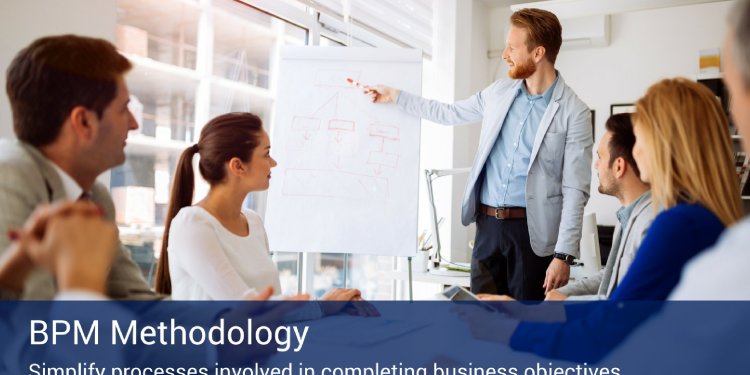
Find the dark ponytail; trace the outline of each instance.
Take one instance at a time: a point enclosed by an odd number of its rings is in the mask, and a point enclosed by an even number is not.
[[[235,156],[244,162],[248,162],[254,150],[259,143],[260,134],[263,130],[262,122],[258,116],[250,113],[229,113],[217,117],[208,122],[201,132],[198,143],[184,150],[179,160],[173,182],[165,224],[161,250],[155,277],[155,289],[158,293],[171,294],[172,290],[169,270],[168,255],[169,233],[172,221],[179,211],[184,207],[192,205],[194,189],[194,173],[192,163],[195,154],[200,153],[199,171],[202,177],[212,186],[222,182],[226,176],[225,164]]]
[[[192,163],[193,157],[200,150],[197,144],[184,150],[181,155],[178,163],[172,187],[163,236],[162,245],[157,267],[155,278],[155,288],[156,292],[167,295],[171,294],[171,280],[169,271],[168,254],[167,248],[168,248],[169,233],[172,220],[182,208],[192,204],[194,188],[194,173]]]

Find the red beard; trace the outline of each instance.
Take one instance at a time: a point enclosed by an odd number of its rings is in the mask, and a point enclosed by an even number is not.
[[[531,58],[530,58],[521,64],[516,64],[510,69],[508,73],[510,78],[515,79],[524,79],[528,78],[536,72],[536,66]]]

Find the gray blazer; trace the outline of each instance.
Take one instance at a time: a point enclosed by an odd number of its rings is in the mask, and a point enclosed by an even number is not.
[[[38,205],[66,199],[62,183],[57,172],[46,158],[34,147],[23,142],[3,138],[0,142],[0,204],[0,233],[6,234],[9,229],[20,228]],[[108,277],[107,293],[110,298],[121,299],[155,299],[161,297],[153,292],[130,257],[128,250],[118,243],[119,248]],[[0,298],[52,299],[57,289],[52,274],[40,268],[34,271],[27,281],[22,297],[8,291],[0,291]],[[107,188],[100,183],[96,183],[92,190],[92,200],[103,208],[107,219],[114,222],[114,205]],[[6,235],[0,235],[0,254],[6,252],[10,243]]]
[[[527,218],[531,245],[537,256],[548,256],[556,252],[579,256],[579,246],[584,208],[589,197],[591,173],[593,136],[589,109],[564,82],[562,76],[558,74],[559,79],[538,129],[531,153],[526,188]],[[506,115],[523,80],[500,79],[467,99],[451,104],[426,99],[404,92],[398,98],[397,105],[408,113],[442,124],[455,125],[482,121],[480,141],[468,179],[462,207],[462,222],[465,226],[476,220],[479,192],[482,183],[480,179],[486,161],[499,135]]]
[[[639,249],[654,218],[652,207],[652,199],[650,193],[635,206],[626,224],[624,232],[619,222],[617,223],[614,234],[613,243],[619,242],[619,246],[611,251],[605,267],[593,276],[577,280],[557,290],[569,296],[568,300],[585,300],[608,299],[616,286],[623,280]]]

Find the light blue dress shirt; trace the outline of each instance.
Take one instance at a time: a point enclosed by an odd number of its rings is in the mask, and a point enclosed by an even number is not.
[[[651,195],[651,191],[647,191],[640,196],[634,201],[629,205],[625,207],[621,207],[616,213],[617,218],[620,223],[622,232],[626,232],[627,224],[634,209],[640,202],[644,200]]]
[[[521,84],[514,100],[504,120],[503,126],[484,167],[484,177],[480,194],[480,202],[490,207],[526,207],[526,182],[531,153],[534,142],[539,125],[549,103],[558,79],[557,77],[552,85],[541,95],[533,95],[529,94],[525,84]]]

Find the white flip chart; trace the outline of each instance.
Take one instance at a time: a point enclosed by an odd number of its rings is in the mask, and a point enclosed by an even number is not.
[[[341,253],[412,256],[416,250],[417,230],[420,119],[404,113],[394,104],[373,104],[361,88],[346,79],[368,85],[382,84],[419,94],[421,89],[422,52],[415,50],[397,49],[316,47],[286,47],[280,52],[278,88],[271,134],[272,154],[279,164],[272,172],[266,216],[270,246],[272,251]]]

